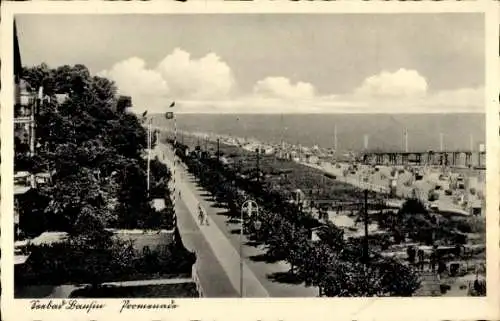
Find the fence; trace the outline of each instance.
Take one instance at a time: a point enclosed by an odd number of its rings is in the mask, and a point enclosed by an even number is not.
[[[199,297],[204,297],[204,291],[199,278],[198,276],[197,267],[196,263],[194,263],[192,267],[192,277],[193,281],[196,285],[196,287]]]

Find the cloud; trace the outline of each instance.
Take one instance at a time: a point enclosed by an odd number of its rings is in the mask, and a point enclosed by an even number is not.
[[[158,95],[164,92],[169,92],[169,87],[166,81],[162,78],[160,74],[154,70],[147,69],[145,61],[137,57],[133,57],[117,63],[108,71],[103,71],[99,73],[100,76],[107,77],[115,81],[121,92],[131,95]]]
[[[302,81],[293,82],[288,78],[280,76],[266,77],[256,82],[249,92],[235,95],[237,85],[231,69],[217,54],[211,53],[195,60],[187,51],[176,49],[161,60],[155,67],[148,67],[145,61],[137,57],[133,57],[114,64],[109,70],[104,70],[99,74],[115,81],[121,93],[132,96],[135,112],[141,112],[147,109],[152,113],[164,112],[172,100],[178,101],[178,111],[190,113],[359,113],[378,112],[382,113],[405,112],[411,113],[448,112],[484,112],[484,88],[463,88],[439,91],[431,91],[426,80],[418,71],[402,68],[393,72],[384,71],[363,80],[359,86],[349,93],[345,94],[334,93],[318,94],[313,84]]]
[[[178,97],[204,99],[220,98],[222,96],[227,96],[231,91],[235,83],[230,67],[224,62],[215,53],[210,53],[198,60],[192,59],[189,53],[180,49],[175,49],[172,54],[165,57],[158,65],[157,70],[167,82],[173,94]]]
[[[98,75],[110,78],[115,82],[121,93],[132,96],[135,111],[142,111],[146,109],[156,112],[162,112],[172,100],[193,99],[201,100],[220,99],[230,95],[235,85],[234,78],[230,67],[212,52],[196,60],[186,51],[176,48],[172,53],[164,57],[155,68],[148,68],[144,60],[135,57],[124,60],[115,64],[108,70],[101,71]]]
[[[314,98],[315,94],[314,86],[309,83],[301,82],[297,82],[296,84],[292,84],[288,78],[282,77],[268,77],[264,79],[259,81],[255,85],[253,89],[254,94],[258,96],[267,97],[281,98],[286,99],[310,99]]]
[[[485,112],[485,87],[478,87],[476,88],[462,88],[451,90],[445,90],[430,94],[428,96],[425,102],[422,102],[422,105],[428,108],[439,109],[445,109],[451,112]]]
[[[358,88],[354,90],[355,95],[363,96],[376,97],[421,97],[426,95],[428,87],[426,79],[414,70],[409,70],[402,68],[393,73],[385,71],[378,74],[366,78]]]

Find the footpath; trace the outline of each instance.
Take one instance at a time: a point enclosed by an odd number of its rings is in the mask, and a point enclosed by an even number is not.
[[[195,269],[198,281],[201,286],[203,292],[203,296],[210,298],[232,298],[239,297],[239,293],[233,285],[227,275],[206,239],[203,233],[187,207],[184,200],[176,201],[177,224],[182,241],[187,250],[196,253],[196,258]]]
[[[240,224],[228,220],[226,215],[227,209],[217,207],[209,193],[197,185],[196,178],[186,171],[184,164],[178,163],[176,169],[176,178],[177,188],[181,190],[182,199],[191,209],[191,215],[198,225],[227,274],[234,287],[239,290],[239,263],[240,259],[239,252],[240,239],[239,234]],[[266,251],[261,246],[257,247],[246,244],[248,240],[244,237],[243,241],[244,275],[244,297],[317,297],[317,288],[291,282],[284,280],[290,268],[289,264],[283,261],[275,262],[267,262],[261,259]],[[160,160],[165,155],[165,161],[169,167],[173,166],[173,151],[167,146],[162,144],[157,146]],[[202,205],[209,217],[209,225],[199,226],[197,208],[198,204]],[[178,222],[182,218],[178,217]]]
[[[190,237],[192,231],[188,230],[186,225],[182,222],[184,215],[189,215],[203,235],[206,241],[210,246],[218,261],[234,288],[238,290],[238,294],[240,294],[240,255],[215,223],[209,215],[208,219],[209,225],[200,225],[198,219],[198,207],[199,201],[186,181],[187,174],[181,165],[177,164],[175,176],[177,191],[181,191],[181,201],[187,208],[186,212],[178,214],[178,224],[181,236],[187,243],[191,242]],[[243,266],[243,284],[244,282],[243,296],[257,298],[268,297],[270,295],[244,261]],[[158,158],[166,163],[169,168],[173,168],[173,151],[164,145],[159,144],[156,151],[160,154]],[[211,267],[199,260],[198,273],[200,280],[204,279],[211,280],[207,275],[213,267]],[[202,286],[206,297],[212,297],[210,293],[214,287],[218,287],[217,282],[203,282]],[[202,256],[207,249],[203,247],[198,247],[194,244],[186,244],[186,247],[196,253],[197,257]],[[193,245],[193,249],[188,248]]]

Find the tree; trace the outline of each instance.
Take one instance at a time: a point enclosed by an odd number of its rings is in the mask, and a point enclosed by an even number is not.
[[[79,222],[87,221],[88,217],[78,217],[88,215],[90,207],[95,219],[105,226],[116,224],[134,227],[143,213],[149,213],[150,208],[145,191],[145,170],[146,164],[143,158],[147,135],[139,119],[134,115],[126,112],[126,108],[131,105],[131,97],[117,96],[117,88],[113,82],[105,78],[91,75],[88,69],[83,65],[63,66],[53,69],[43,65],[23,69],[24,77],[34,89],[44,86],[44,93],[52,99],[42,104],[37,116],[37,130],[38,144],[37,157],[25,162],[31,171],[44,171],[55,172],[51,185],[42,187],[42,194],[51,199],[44,211],[52,217],[57,216],[66,221],[67,231],[85,231],[84,226],[78,227]],[[153,181],[157,190],[166,187],[166,180],[171,179],[163,166],[153,161]],[[60,105],[55,98],[55,94],[68,94],[68,99]],[[165,175],[162,182],[158,177]],[[115,206],[118,201],[121,205]]]
[[[305,261],[308,260],[308,254],[310,250],[311,244],[304,233],[297,233],[294,241],[290,244],[288,244],[289,248],[287,258],[287,260],[291,265],[290,272],[295,275],[295,268],[301,269],[300,267],[304,266]],[[300,271],[298,274],[300,275]]]
[[[337,261],[336,256],[332,249],[327,244],[321,243],[317,243],[307,248],[306,258],[300,267],[298,273],[300,278],[304,281],[306,286],[318,286],[320,296],[323,294],[325,285],[324,280],[331,268],[330,265]]]
[[[369,265],[365,265],[357,262],[338,261],[331,265],[322,283],[326,295],[332,297],[360,297],[383,296],[411,296],[420,286],[420,282],[416,273],[413,269],[402,264],[392,259],[388,260],[384,259]]]
[[[110,233],[94,231],[83,235],[76,236],[70,239],[69,244],[72,250],[67,252],[68,260],[68,265],[75,269],[74,273],[78,275],[80,280],[83,282],[91,284],[92,288],[98,288],[100,284],[106,281],[111,280],[118,275],[125,275],[131,272],[133,268],[133,261],[135,257],[135,252],[131,242],[122,241],[112,238]]]
[[[54,184],[40,187],[41,194],[51,200],[44,211],[60,217],[66,222],[66,226],[65,230],[70,232],[79,231],[84,231],[90,226],[87,226],[92,215],[92,222],[100,222],[98,226],[102,227],[115,219],[112,212],[106,210],[106,202],[105,193],[94,171],[82,167],[78,172],[65,176],[54,175]]]
[[[428,210],[426,209],[424,204],[419,200],[415,198],[410,198],[404,202],[400,210],[399,211],[399,215],[401,216],[415,214],[428,214]]]
[[[344,239],[344,231],[340,229],[336,226],[329,220],[322,228],[318,230],[318,235],[322,242],[326,244],[333,250],[338,252],[342,250],[345,244]]]
[[[326,296],[333,297],[357,297],[361,296],[365,297],[380,296],[382,295],[380,281],[374,271],[359,263],[341,261],[332,265],[325,277],[321,282]]]
[[[168,187],[168,183],[171,178],[171,172],[157,157],[150,162],[151,187],[151,193],[152,197],[164,197],[166,191]]]
[[[394,259],[384,259],[377,263],[378,272],[381,276],[381,285],[385,294],[392,296],[411,296],[421,285],[420,279],[416,271],[410,266],[405,265]]]
[[[298,228],[286,220],[281,220],[270,233],[267,245],[267,254],[272,257],[278,260],[285,260],[291,257],[296,258],[296,253],[291,254],[292,251],[302,252],[301,247],[306,240],[305,230]]]

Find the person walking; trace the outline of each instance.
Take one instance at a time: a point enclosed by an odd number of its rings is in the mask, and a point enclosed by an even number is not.
[[[201,226],[202,225],[204,224],[204,217],[203,210],[200,203],[199,205],[198,203],[198,218]]]
[[[205,225],[209,226],[210,225],[209,222],[208,217],[208,213],[204,210],[203,209],[203,213],[204,221]]]

